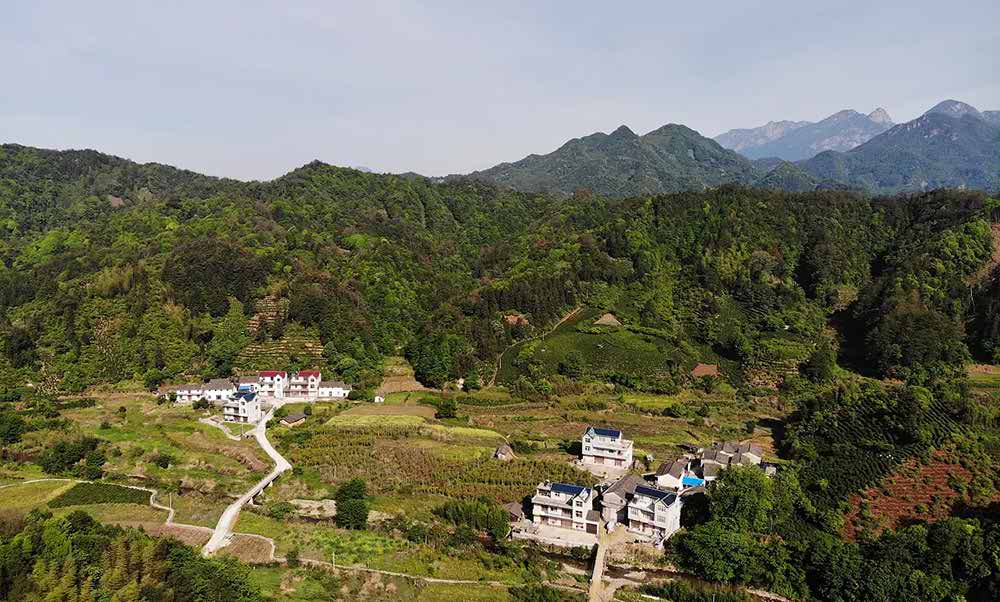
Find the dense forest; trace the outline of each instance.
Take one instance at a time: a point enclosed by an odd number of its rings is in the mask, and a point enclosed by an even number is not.
[[[405,354],[426,386],[489,382],[502,352],[517,350],[498,378],[516,397],[545,398],[566,379],[608,382],[625,389],[663,393],[694,384],[689,372],[697,362],[718,363],[741,398],[774,399],[785,421],[775,434],[784,468],[774,480],[752,471],[732,470],[709,492],[707,508],[684,519],[688,528],[672,540],[671,559],[708,580],[760,586],[786,595],[832,601],[997,599],[1000,549],[995,477],[970,484],[977,509],[939,523],[872,532],[853,542],[842,537],[847,497],[880,481],[903,464],[949,445],[993,475],[1000,452],[995,409],[968,396],[965,369],[969,362],[1000,363],[1000,202],[981,193],[945,190],[878,199],[844,191],[790,193],[730,186],[704,191],[610,200],[583,190],[567,198],[519,193],[480,182],[371,174],[313,163],[267,183],[219,180],[159,165],[142,165],[90,151],[52,152],[9,145],[0,147],[0,433],[4,444],[59,418],[57,396],[99,384],[138,381],[148,387],[264,369],[318,367],[369,394],[381,379],[384,358]],[[106,555],[83,560],[115,567],[120,549],[149,560],[156,576],[147,593],[185,599],[186,572],[204,576],[232,568],[74,518],[33,517],[6,535],[0,587],[24,592],[65,582],[82,589],[77,558],[65,554],[79,538],[111,543]],[[533,340],[578,306],[590,315],[612,314],[616,328],[585,321],[572,326],[576,334],[613,330],[612,347],[573,349],[553,362]],[[53,446],[38,460],[48,472],[98,478],[104,458],[96,440],[84,439]],[[116,581],[102,590],[109,595],[147,585],[139,575],[101,570]],[[480,512],[457,504],[442,511],[449,520]],[[25,400],[34,403],[27,420],[12,410]],[[44,540],[54,530],[69,542]],[[31,547],[41,539],[52,553]]]
[[[150,384],[192,377],[222,376],[281,360],[290,368],[312,364],[360,385],[373,383],[384,355],[405,353],[429,385],[488,371],[500,351],[580,304],[615,312],[631,329],[684,350],[660,376],[670,379],[703,355],[714,353],[746,370],[837,355],[861,373],[925,384],[957,370],[973,355],[989,362],[1000,358],[1000,313],[989,268],[998,203],[978,193],[941,191],[912,196],[870,199],[843,192],[785,193],[729,187],[709,191],[614,201],[583,193],[564,200],[513,192],[477,182],[432,183],[424,179],[370,174],[313,163],[266,184],[218,180],[158,165],[139,165],[91,151],[55,152],[5,145],[0,152],[0,291],[3,395],[15,398],[27,382],[46,390],[74,391],[96,383],[138,378]],[[526,317],[526,323],[501,319],[515,313]]]

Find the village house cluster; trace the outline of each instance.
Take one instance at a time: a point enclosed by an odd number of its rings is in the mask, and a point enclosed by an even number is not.
[[[596,535],[602,522],[612,530],[621,525],[630,532],[660,547],[680,526],[681,511],[685,498],[704,491],[706,483],[716,479],[722,469],[738,465],[760,466],[769,475],[774,475],[775,467],[763,463],[763,451],[757,444],[726,442],[714,444],[707,449],[698,448],[678,459],[661,464],[655,472],[641,476],[629,473],[593,488],[547,481],[539,484],[530,500],[531,522],[535,525],[567,529]],[[633,464],[633,442],[624,438],[620,430],[589,426],[581,437],[581,465],[613,466],[627,471]],[[501,446],[493,457],[508,460],[515,456],[509,446]],[[515,504],[509,509],[516,512]]]
[[[346,398],[352,389],[350,385],[340,381],[324,381],[320,370],[304,370],[291,373],[283,371],[261,371],[255,376],[246,376],[235,379],[213,379],[204,383],[168,386],[160,389],[161,396],[173,395],[174,402],[184,404],[203,400],[222,407],[223,419],[227,422],[258,423],[263,415],[262,402],[275,400],[308,402]]]

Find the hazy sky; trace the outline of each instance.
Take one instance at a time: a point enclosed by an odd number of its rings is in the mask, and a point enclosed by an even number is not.
[[[683,123],[711,137],[730,128],[758,126],[772,119],[819,119],[845,107],[866,112],[883,105],[897,122],[909,120],[945,97],[963,100],[983,109],[1000,109],[1000,1],[920,1],[813,2],[759,1],[684,2],[677,0],[638,2],[581,1],[483,2],[176,0],[89,1],[1,0],[0,31],[3,83],[0,89],[0,141],[52,148],[92,148],[144,162],[157,161],[212,174],[266,180],[316,158],[334,164],[437,175],[464,172],[552,150],[568,139],[626,124],[640,134],[670,122]]]

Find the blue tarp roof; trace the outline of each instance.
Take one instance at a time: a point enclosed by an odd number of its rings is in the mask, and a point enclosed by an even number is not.
[[[682,479],[682,484],[685,486],[697,486],[704,485],[705,481],[700,478],[689,476],[684,476]]]

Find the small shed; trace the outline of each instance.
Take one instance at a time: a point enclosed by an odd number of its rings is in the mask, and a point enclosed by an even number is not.
[[[503,505],[504,510],[508,513],[510,520],[515,522],[524,519],[525,515],[523,504],[519,502],[511,502]]]
[[[592,325],[603,326],[619,327],[623,325],[620,320],[612,313],[606,313],[592,323],[594,324]]]
[[[496,449],[493,455],[493,459],[498,459],[502,461],[508,461],[516,458],[516,455],[511,447],[507,444],[503,444]]]
[[[306,419],[306,414],[302,412],[297,412],[288,415],[282,418],[280,422],[283,426],[292,427],[302,424]]]

